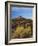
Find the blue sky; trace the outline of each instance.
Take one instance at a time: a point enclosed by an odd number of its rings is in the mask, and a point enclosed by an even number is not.
[[[21,16],[28,19],[32,19],[32,8],[24,7],[11,7],[11,18],[15,18],[19,16]]]

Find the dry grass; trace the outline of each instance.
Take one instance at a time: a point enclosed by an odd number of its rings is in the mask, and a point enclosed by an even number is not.
[[[22,26],[17,26],[15,31],[13,32],[11,32],[11,38],[25,38],[30,37],[32,33],[31,28],[31,26],[25,27],[25,28]]]

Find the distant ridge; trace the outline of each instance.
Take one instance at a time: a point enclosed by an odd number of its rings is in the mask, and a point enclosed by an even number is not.
[[[24,17],[20,16],[17,16],[19,17],[16,17],[16,19],[20,18],[19,19]]]

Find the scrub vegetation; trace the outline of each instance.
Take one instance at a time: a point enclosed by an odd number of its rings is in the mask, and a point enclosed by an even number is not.
[[[27,38],[32,37],[32,30],[33,32],[32,27],[32,21],[33,20],[24,18],[21,16],[18,17],[14,19],[11,19],[10,21],[10,25],[11,31],[10,29],[11,34],[10,32],[11,36],[9,37],[14,38]]]

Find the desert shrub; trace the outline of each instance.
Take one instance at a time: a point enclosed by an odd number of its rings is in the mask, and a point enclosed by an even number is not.
[[[30,36],[31,34],[31,27],[29,25],[28,28],[24,28],[23,26],[20,27],[19,25],[14,32],[13,34],[13,38],[25,38]]]
[[[24,28],[25,27],[22,27],[18,26],[15,31],[13,35],[15,37],[20,37],[20,34],[23,32]]]

